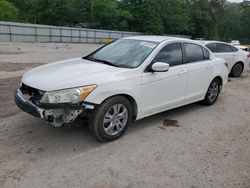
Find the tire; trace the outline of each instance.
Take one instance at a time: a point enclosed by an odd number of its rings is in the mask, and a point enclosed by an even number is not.
[[[215,78],[210,84],[208,88],[207,92],[203,101],[204,104],[207,105],[213,105],[216,101],[220,93],[221,87],[221,83],[219,79]]]
[[[128,127],[128,124],[131,122],[132,118],[132,108],[130,102],[125,97],[121,96],[117,96],[109,99],[103,102],[100,106],[95,109],[90,120],[89,128],[97,139],[102,142],[107,141],[111,141],[117,139],[123,135],[126,131]]]
[[[230,76],[235,77],[240,77],[242,73],[244,68],[242,64],[243,63],[236,63],[233,67],[230,73]]]

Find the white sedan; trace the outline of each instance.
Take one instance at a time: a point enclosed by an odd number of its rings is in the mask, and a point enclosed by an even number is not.
[[[113,42],[82,58],[77,58],[58,62],[41,66],[29,71],[23,75],[21,85],[16,91],[15,100],[17,105],[26,112],[39,118],[43,118],[55,126],[59,126],[72,123],[76,118],[84,118],[89,121],[89,126],[96,138],[101,141],[108,141],[116,139],[123,135],[132,120],[138,120],[151,115],[198,101],[203,101],[204,104],[211,105],[215,103],[223,86],[227,83],[228,73],[224,60],[216,57],[204,46],[197,42],[187,39],[158,36],[135,36],[121,39]]]
[[[233,77],[240,77],[243,71],[247,70],[249,69],[250,57],[250,53],[243,50],[236,46],[231,45],[227,43],[216,41],[200,41],[208,48],[213,52],[215,56],[226,59],[225,60],[228,65],[229,75]]]

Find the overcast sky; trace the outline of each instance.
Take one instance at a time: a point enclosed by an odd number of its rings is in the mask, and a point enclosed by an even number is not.
[[[244,0],[227,0],[230,2],[242,2]]]

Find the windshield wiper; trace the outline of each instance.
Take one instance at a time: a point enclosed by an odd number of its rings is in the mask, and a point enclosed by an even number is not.
[[[97,59],[92,57],[93,56],[88,56],[83,58],[88,60],[97,62],[112,66],[116,67],[125,68],[131,68],[131,67],[124,64],[115,64],[110,62],[106,60]]]
[[[106,60],[98,59],[94,58],[90,56],[88,56],[87,59],[93,61],[99,62],[104,64],[116,67],[120,67],[121,66],[112,63]]]
[[[97,61],[107,65],[118,67],[120,66],[115,64],[114,64],[106,60],[95,59],[93,58],[94,61]]]

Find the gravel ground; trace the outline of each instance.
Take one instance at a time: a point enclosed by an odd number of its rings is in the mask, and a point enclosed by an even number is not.
[[[172,187],[181,187],[198,188],[203,187],[250,188],[250,72],[245,72],[241,78],[231,79],[221,94],[216,104],[208,107],[197,104],[193,104],[146,118],[131,125],[125,135],[118,140],[108,143],[99,143],[91,135],[87,127],[66,129],[60,128],[53,128],[41,120],[28,115],[17,108],[13,101],[13,90],[19,85],[21,73],[37,65],[53,61],[72,57],[81,56],[99,47],[98,45],[74,44],[22,44],[0,43],[0,187],[10,188],[15,187],[54,187],[92,187],[97,188],[136,187]]]
[[[76,57],[80,57],[93,51],[101,45],[81,44],[75,44],[53,43],[0,43],[0,78],[4,79],[9,78],[20,76],[26,71],[32,67],[34,67],[40,64]]]

